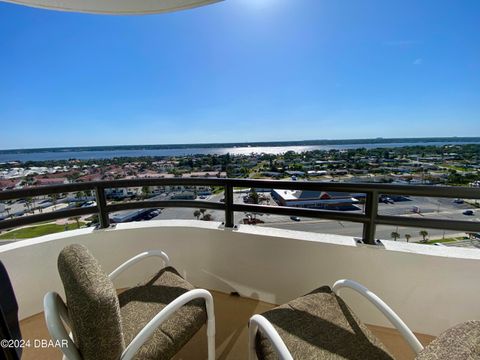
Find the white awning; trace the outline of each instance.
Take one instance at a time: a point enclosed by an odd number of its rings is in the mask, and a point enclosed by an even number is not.
[[[187,9],[214,3],[223,0],[0,0],[3,1],[28,6],[63,11],[118,15],[137,14],[151,14],[169,12]]]

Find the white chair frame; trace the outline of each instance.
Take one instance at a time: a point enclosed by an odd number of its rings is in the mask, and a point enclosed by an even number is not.
[[[394,311],[382,300],[375,294],[362,285],[352,280],[343,279],[335,282],[332,289],[337,296],[341,288],[347,288],[351,289],[362,295],[374,305],[391,323],[399,332],[414,352],[416,354],[423,350],[423,346],[414,334]],[[268,338],[276,352],[280,360],[293,360],[292,356],[278,333],[272,324],[264,317],[260,315],[255,315],[250,318],[249,327],[249,359],[253,360],[257,359],[255,345],[255,340],[258,329]]]
[[[194,289],[183,294],[170,303],[158,313],[155,317],[151,319],[130,343],[125,348],[119,360],[131,360],[144,343],[152,336],[155,330],[178,310],[187,303],[195,299],[204,299],[206,305],[207,315],[208,360],[215,360],[215,324],[214,305],[212,295],[207,290],[201,289]],[[67,306],[57,292],[48,292],[44,298],[44,309],[46,322],[49,333],[53,340],[66,345],[61,347],[65,359],[72,360],[83,360],[78,348],[72,339],[72,335],[67,332],[65,325],[71,328]],[[150,250],[137,255],[126,261],[112,272],[109,277],[112,281],[118,277],[121,273],[143,259],[154,256],[162,258],[166,267],[169,262],[169,258],[167,254],[159,250]]]

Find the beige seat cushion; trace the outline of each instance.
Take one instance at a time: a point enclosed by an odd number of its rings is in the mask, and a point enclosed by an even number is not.
[[[72,330],[75,342],[84,360],[118,360],[124,348],[119,302],[113,285],[109,278],[102,270],[96,259],[92,256],[86,247],[82,245],[74,244],[64,248],[58,256],[58,270],[63,283],[69,315],[71,320]]]
[[[347,306],[342,299],[335,295],[327,285],[310,293],[262,314],[266,318],[271,322],[285,343],[294,359],[305,360],[312,359],[347,359],[351,360],[380,359],[389,359],[393,358],[382,344],[358,319]],[[256,348],[259,359],[278,359],[275,352],[268,339],[259,332],[256,339]]]
[[[129,344],[144,326],[160,311],[169,303],[187,291],[194,289],[192,285],[182,278],[174,268],[167,267],[154,276],[147,284],[129,289],[119,295],[125,342]],[[156,330],[153,336],[138,352],[136,359],[169,359],[183,347],[188,341],[202,326],[206,321],[206,310],[204,301],[200,299],[191,302],[179,310]]]
[[[447,360],[456,359],[454,360],[480,359],[480,321],[476,320],[472,320],[458,325],[445,331],[437,338],[430,343],[416,358],[418,360]]]

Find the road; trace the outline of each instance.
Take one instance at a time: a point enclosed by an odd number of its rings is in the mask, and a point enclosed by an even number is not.
[[[379,214],[443,219],[458,220],[480,221],[480,210],[476,210],[474,216],[466,216],[461,213],[466,209],[473,209],[469,204],[454,204],[453,199],[439,198],[410,197],[410,201],[395,202],[394,204],[379,203]],[[258,214],[257,217],[265,223],[257,225],[293,230],[343,235],[357,237],[362,237],[362,225],[356,223],[314,219],[301,217],[299,222],[291,220],[288,216],[265,214]],[[405,234],[410,234],[412,242],[423,240],[418,231],[427,230],[429,239],[439,239],[443,237],[462,236],[466,234],[455,231],[447,231],[432,229],[399,227],[393,226],[378,226],[376,235],[378,239],[391,240],[391,233],[395,231],[402,235],[398,241],[405,241]],[[195,209],[176,208],[165,209],[156,219],[194,219],[193,213]],[[224,221],[224,212],[207,210],[212,216],[214,221]],[[216,202],[223,198],[223,193],[209,196],[204,200]],[[239,225],[245,217],[245,213],[235,213],[235,223]],[[234,193],[234,202],[243,203],[243,194]],[[420,214],[415,214],[411,211],[415,205],[420,209]],[[270,198],[269,205],[277,206],[274,200]],[[363,209],[352,212],[361,213]]]
[[[402,201],[391,204],[379,203],[379,214],[386,215],[405,216],[455,220],[480,221],[480,210],[466,203],[462,204],[453,203],[453,199],[441,198],[410,197],[410,201]],[[264,222],[261,226],[318,233],[336,234],[362,238],[362,225],[348,222],[307,218],[300,217],[300,221],[294,221],[288,216],[265,214],[257,214],[256,217]],[[429,239],[440,239],[444,237],[462,236],[466,234],[453,231],[387,226],[377,226],[376,238],[387,240],[391,240],[391,233],[395,231],[401,235],[399,241],[405,241],[405,234],[411,234],[411,242],[423,240],[418,231],[427,230]],[[195,219],[193,214],[196,209],[182,208],[166,208],[155,219]],[[213,221],[224,221],[224,211],[208,210],[205,212],[211,215]],[[225,196],[222,192],[198,200],[218,202]],[[243,213],[235,213],[234,220],[235,225],[242,223],[247,214]],[[49,212],[67,206],[62,203],[43,209],[43,212]],[[11,205],[13,213],[24,209],[24,204],[18,202]],[[234,203],[243,203],[243,193],[234,193]],[[267,199],[267,203],[272,206],[278,206],[269,193],[263,193]],[[467,209],[475,209],[475,216],[466,216],[461,213]],[[469,246],[470,241],[458,242],[458,246]],[[421,213],[412,213],[413,206],[418,207]],[[357,213],[363,213],[363,208],[352,212]],[[165,199],[172,195],[164,194]]]

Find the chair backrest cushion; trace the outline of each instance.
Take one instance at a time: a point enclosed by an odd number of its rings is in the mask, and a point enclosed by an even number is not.
[[[478,359],[480,358],[480,321],[476,320],[471,320],[453,327],[445,331],[418,354],[415,360],[448,360],[453,359],[457,360]]]
[[[74,244],[66,247],[61,252],[58,259],[58,270],[64,286],[67,304],[74,340],[84,360],[118,360],[125,346],[122,329],[119,302],[114,286],[97,261],[83,245]]]
[[[19,324],[18,315],[18,306],[13,288],[9,276],[5,267],[0,260],[0,337],[9,340],[22,340]],[[9,353],[9,357],[5,355],[7,358],[20,359],[22,352],[22,347],[19,346],[15,348],[10,348],[6,347],[0,350],[0,359],[3,351]]]

